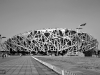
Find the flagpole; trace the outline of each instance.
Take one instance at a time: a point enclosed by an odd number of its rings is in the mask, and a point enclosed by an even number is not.
[[[82,26],[85,26],[86,25],[86,23],[79,25],[78,28],[76,28],[76,31],[77,31],[77,37],[79,32],[80,32],[79,30],[82,29],[83,29]],[[77,45],[77,51],[76,52],[78,52],[79,49],[79,44]],[[79,42],[78,42],[79,43]]]

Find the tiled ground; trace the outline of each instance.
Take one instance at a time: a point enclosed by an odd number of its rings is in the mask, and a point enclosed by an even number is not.
[[[8,61],[6,61],[1,63],[0,64],[0,68],[1,72],[0,70],[0,75],[59,75],[53,71],[40,63],[34,59],[30,56],[21,56],[23,57],[19,57],[15,59],[9,60],[9,62],[7,59],[12,58],[10,57],[4,59],[0,59],[0,61],[5,60],[6,60]],[[6,71],[6,73],[5,74],[1,73],[3,72]]]

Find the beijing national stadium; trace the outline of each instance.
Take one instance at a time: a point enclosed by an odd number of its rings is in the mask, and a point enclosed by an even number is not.
[[[6,49],[5,50],[11,54],[15,54],[22,53],[23,55],[27,54],[38,55],[48,55],[53,56],[51,55],[58,56],[65,56],[63,55],[70,56],[81,56],[82,53],[85,56],[91,56],[97,52],[98,50],[98,43],[97,39],[96,39],[91,35],[87,33],[82,32],[78,32],[75,30],[64,28],[55,28],[53,29],[47,29],[33,30],[23,33],[18,34],[13,36],[6,40],[3,44],[4,46],[2,47]]]

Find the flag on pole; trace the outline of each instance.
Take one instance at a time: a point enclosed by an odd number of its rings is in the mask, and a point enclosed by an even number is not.
[[[81,26],[85,26],[87,24],[85,23],[83,24],[79,25]]]

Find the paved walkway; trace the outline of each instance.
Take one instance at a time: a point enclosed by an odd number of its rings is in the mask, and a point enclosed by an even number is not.
[[[4,62],[0,63],[0,71],[0,75],[60,75],[56,73],[50,69],[40,63],[34,59],[30,56],[24,56],[14,59]],[[5,74],[1,74],[1,73],[5,72],[3,70],[7,71],[6,72]]]
[[[9,56],[3,59],[4,58],[0,57],[0,63],[6,62],[14,59],[20,58],[20,56]]]

